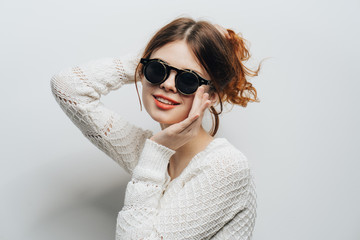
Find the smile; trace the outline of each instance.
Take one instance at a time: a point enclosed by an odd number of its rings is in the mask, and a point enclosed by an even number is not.
[[[153,96],[154,98],[155,103],[160,109],[167,110],[171,109],[177,106],[178,105],[180,104],[178,103],[174,103],[164,98],[157,96]]]

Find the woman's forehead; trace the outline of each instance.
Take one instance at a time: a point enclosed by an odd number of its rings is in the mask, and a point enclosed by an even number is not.
[[[157,58],[162,60],[168,64],[175,67],[179,69],[190,69],[198,73],[202,77],[209,80],[209,77],[205,70],[199,62],[192,50],[184,40],[180,40],[182,41],[177,41],[169,43],[163,46],[156,50],[151,54],[150,58]]]

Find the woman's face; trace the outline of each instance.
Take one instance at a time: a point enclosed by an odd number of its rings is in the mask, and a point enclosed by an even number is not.
[[[168,78],[161,85],[153,85],[146,80],[144,75],[141,80],[142,84],[142,97],[145,108],[152,118],[163,126],[167,126],[181,121],[188,117],[189,112],[190,112],[195,94],[191,95],[184,95],[177,91],[175,84],[175,79],[176,71],[172,70]],[[202,77],[206,79],[211,79],[207,73],[199,63],[193,53],[184,40],[168,43],[151,54],[150,59],[157,58],[178,69],[190,69],[195,71]],[[162,103],[158,103],[163,99],[155,99],[160,95],[179,103],[176,105],[169,105]]]

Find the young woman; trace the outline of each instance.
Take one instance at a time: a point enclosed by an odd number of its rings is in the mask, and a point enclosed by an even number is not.
[[[245,107],[249,101],[257,101],[255,88],[247,80],[247,76],[256,76],[260,68],[253,72],[242,64],[250,56],[242,38],[231,30],[205,21],[195,21],[189,18],[179,18],[166,25],[157,32],[150,41],[141,57],[125,56],[117,58],[104,58],[66,69],[53,76],[51,80],[52,91],[61,108],[88,139],[125,169],[131,176],[131,181],[127,184],[124,205],[117,218],[116,239],[251,239],[256,217],[256,195],[253,180],[246,157],[224,138],[214,138],[219,124],[219,115],[225,101]],[[156,134],[133,125],[115,112],[105,107],[100,100],[101,96],[118,89],[125,84],[136,84],[138,79],[142,83],[142,99],[146,110],[155,121],[159,122],[162,130]],[[202,119],[206,108],[210,111],[214,119],[212,128],[209,134],[202,126]],[[220,104],[220,112],[214,108]]]

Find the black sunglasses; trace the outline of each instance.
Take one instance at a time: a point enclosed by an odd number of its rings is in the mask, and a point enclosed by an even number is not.
[[[151,83],[155,85],[163,83],[169,76],[171,70],[175,70],[177,73],[175,79],[175,85],[178,91],[185,95],[190,95],[196,92],[199,86],[204,85],[209,85],[209,80],[205,80],[192,70],[187,69],[181,70],[169,65],[165,62],[160,59],[151,59],[141,58],[140,63],[144,64],[143,72],[146,79]]]

